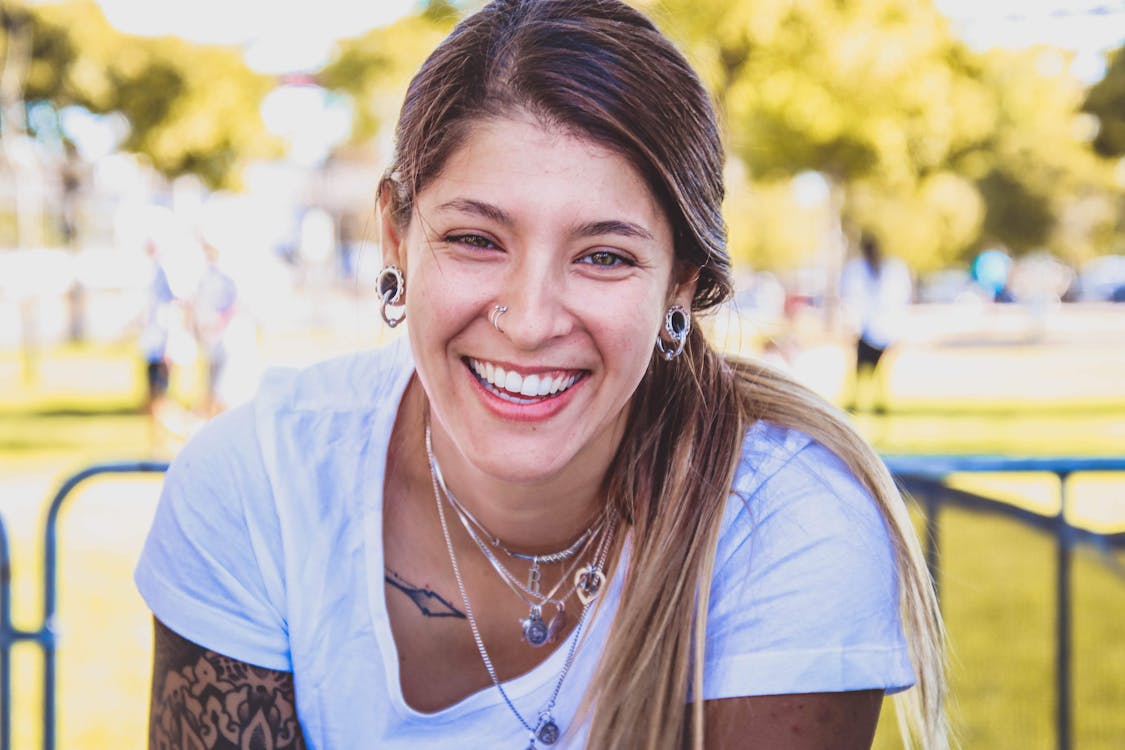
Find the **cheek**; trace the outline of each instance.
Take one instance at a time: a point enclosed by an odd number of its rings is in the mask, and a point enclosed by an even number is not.
[[[604,352],[617,363],[618,368],[627,373],[629,378],[639,380],[648,367],[654,347],[659,325],[663,323],[663,310],[657,316],[651,306],[638,307],[634,305],[626,308],[618,307],[608,314],[616,319],[614,325],[604,325],[601,345]],[[647,311],[642,316],[641,310]]]
[[[428,329],[427,334],[431,331],[447,331],[464,326],[464,319],[476,304],[476,291],[480,285],[466,282],[462,275],[437,265],[428,250],[421,250],[428,255],[420,258],[416,253],[411,259],[413,271],[407,282],[407,312],[415,322],[424,320]]]

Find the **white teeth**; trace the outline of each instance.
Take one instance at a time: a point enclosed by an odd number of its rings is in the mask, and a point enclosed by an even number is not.
[[[507,397],[507,394],[518,395],[527,398],[542,398],[565,391],[580,379],[580,375],[569,375],[562,374],[552,377],[547,374],[531,374],[524,376],[514,371],[507,371],[498,365],[488,362],[469,359],[468,364],[478,378],[494,387],[498,395]]]

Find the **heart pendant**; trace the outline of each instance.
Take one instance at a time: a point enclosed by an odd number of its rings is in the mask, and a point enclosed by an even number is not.
[[[604,573],[599,569],[590,566],[586,566],[575,574],[575,587],[577,595],[583,605],[587,605],[597,597],[606,579]]]

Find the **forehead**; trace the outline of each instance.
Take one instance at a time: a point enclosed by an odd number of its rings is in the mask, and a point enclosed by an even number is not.
[[[551,208],[587,213],[625,213],[630,219],[668,228],[667,217],[643,177],[630,160],[617,151],[572,130],[545,124],[539,119],[518,114],[508,117],[488,118],[471,126],[457,148],[453,150],[440,172],[419,194],[419,203],[434,205],[448,201],[452,197],[470,197],[534,214]]]

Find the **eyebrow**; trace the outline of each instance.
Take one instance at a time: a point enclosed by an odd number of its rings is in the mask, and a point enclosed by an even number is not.
[[[619,235],[636,239],[653,240],[653,235],[643,227],[635,223],[617,220],[609,220],[587,223],[578,227],[576,235],[584,237],[607,235]]]
[[[636,223],[620,220],[604,220],[580,224],[575,231],[576,236],[587,237],[606,235],[616,235],[652,241],[654,237],[650,231]],[[444,211],[451,210],[476,215],[510,227],[515,224],[513,217],[498,206],[477,200],[465,198],[458,198],[439,205],[438,209]]]
[[[514,224],[513,218],[501,208],[488,203],[466,198],[458,198],[442,204],[437,209],[442,211],[451,210],[477,215],[492,220],[510,227]]]

